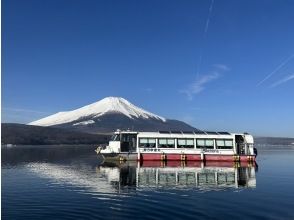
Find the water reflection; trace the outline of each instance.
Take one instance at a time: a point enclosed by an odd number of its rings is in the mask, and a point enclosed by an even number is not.
[[[223,163],[217,163],[213,162],[207,163],[200,162],[184,163],[175,161],[177,162],[160,163],[160,162],[130,163],[116,164],[107,163],[97,167],[96,171],[106,177],[111,185],[120,192],[123,188],[132,186],[138,188],[170,187],[177,188],[191,188],[195,187],[201,189],[207,189],[211,190],[215,189],[234,188],[256,188],[256,178],[255,174],[256,168],[256,164]]]
[[[63,186],[65,187],[72,186],[77,190],[86,193],[96,194],[107,193],[128,193],[135,192],[139,190],[153,190],[170,188],[171,189],[192,189],[213,191],[240,188],[256,188],[256,164],[246,163],[245,164],[226,162],[188,162],[184,163],[179,161],[159,162],[161,161],[139,163],[135,162],[118,163],[114,162],[104,162],[95,154],[93,149],[72,147],[65,148],[55,147],[45,147],[41,148],[31,147],[20,147],[18,148],[8,149],[2,148],[2,165],[4,168],[15,169],[22,167],[34,175],[49,180],[50,184]]]
[[[19,146],[8,148],[2,148],[2,195],[3,219],[128,219],[136,218],[141,219],[191,219],[195,218],[208,219],[294,219],[292,208],[294,199],[293,186],[294,179],[293,170],[293,163],[294,151],[284,150],[259,151],[259,158],[260,168],[257,173],[255,164],[213,163],[186,163],[174,162],[162,163],[146,162],[142,164],[132,163],[105,163],[94,153],[95,147],[35,146]]]

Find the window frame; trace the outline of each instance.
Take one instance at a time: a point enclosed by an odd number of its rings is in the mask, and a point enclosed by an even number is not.
[[[176,143],[175,138],[157,138],[158,142],[158,148],[165,148],[166,149],[167,148],[174,149],[176,145]],[[166,144],[165,147],[160,146],[161,144],[160,145],[160,140],[166,140]],[[173,147],[171,147],[171,144],[168,144],[168,140],[173,140]]]
[[[199,149],[214,149],[215,144],[214,141],[216,139],[212,138],[197,138],[196,141],[196,148]],[[198,140],[202,140],[204,141],[204,145],[200,146],[198,144]],[[213,143],[213,145],[208,145],[207,146],[206,141],[212,141]]]
[[[234,140],[232,139],[225,138],[223,139],[216,139],[216,149],[220,149],[224,150],[222,149],[226,150],[230,150],[234,149]],[[224,146],[223,144],[223,146],[218,146],[217,142],[219,141],[223,141]],[[232,143],[232,145],[228,146],[226,146],[226,141],[231,141]]]
[[[121,141],[121,139],[120,134],[113,134],[110,140],[111,141]]]
[[[139,148],[156,148],[156,138],[143,137],[141,138],[140,136],[138,143]],[[141,141],[142,139],[146,139],[147,141],[148,142],[144,143],[144,147],[142,144],[141,146]],[[155,142],[151,142],[150,144],[150,139],[153,140],[155,140]],[[152,145],[152,146],[149,145],[153,144]]]
[[[195,143],[195,139],[193,138],[177,138],[177,148],[184,149],[194,149]],[[194,141],[193,142],[193,144],[191,145],[187,145],[187,141],[190,140]],[[185,145],[180,145],[179,143],[180,139],[181,141],[183,140],[185,141]]]

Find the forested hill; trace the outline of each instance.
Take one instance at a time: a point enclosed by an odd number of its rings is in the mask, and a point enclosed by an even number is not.
[[[270,145],[289,146],[293,145],[294,147],[294,138],[276,137],[255,137],[254,140],[256,146],[260,146],[261,145],[265,146]]]
[[[82,133],[82,132],[73,131],[57,128],[36,126],[20,124],[10,123],[1,123],[1,140],[2,144],[7,144],[30,145],[44,145],[67,144],[94,144],[107,143],[110,137],[110,135]]]

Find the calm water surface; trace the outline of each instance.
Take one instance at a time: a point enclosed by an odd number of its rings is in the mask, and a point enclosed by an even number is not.
[[[95,153],[93,147],[26,146],[2,148],[2,219],[9,219],[149,219],[247,219],[294,219],[294,149],[274,150],[260,150],[257,161],[258,166],[221,163],[170,163],[166,164],[156,163],[126,163],[122,164],[104,163]]]

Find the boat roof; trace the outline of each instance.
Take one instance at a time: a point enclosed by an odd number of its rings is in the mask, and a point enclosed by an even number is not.
[[[163,134],[172,135],[211,135],[251,135],[246,132],[242,133],[232,133],[225,131],[205,131],[199,130],[189,131],[169,130],[151,131],[143,131],[125,130],[118,130],[114,133],[119,134],[117,133],[134,134],[154,134],[165,135]]]
[[[230,135],[231,133],[223,131],[218,132],[210,131],[206,131],[197,130],[193,131],[158,131],[158,133],[163,134],[202,134],[206,135],[204,134],[211,135]]]
[[[222,131],[217,132],[209,131],[202,131],[198,130],[192,131],[152,131],[148,132],[144,131],[134,131],[127,130],[123,131],[116,131],[115,134],[137,134],[139,138],[207,138],[226,139],[230,139],[235,137],[235,135],[239,135],[243,136],[246,140],[247,143],[254,143],[253,136],[247,133],[233,133]]]
[[[152,131],[139,131],[123,130],[119,130],[114,133],[126,133],[130,134],[145,133],[164,134],[183,134],[200,135],[198,134],[205,135],[231,135],[231,133],[224,131],[217,131],[219,132],[211,131],[203,131],[199,130],[189,131],[176,131],[172,130],[168,131],[169,130]]]

